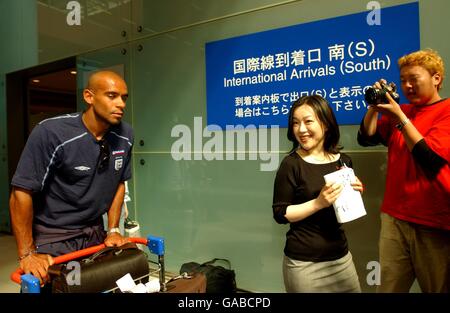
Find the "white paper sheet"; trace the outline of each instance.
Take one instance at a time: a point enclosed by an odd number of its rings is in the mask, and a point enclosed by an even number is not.
[[[345,223],[356,219],[366,215],[366,211],[364,205],[360,192],[353,189],[352,185],[350,184],[356,180],[353,169],[345,167],[344,168],[326,175],[324,177],[326,183],[331,182],[341,184],[343,185],[343,189],[340,195],[333,204],[337,219],[338,223]]]

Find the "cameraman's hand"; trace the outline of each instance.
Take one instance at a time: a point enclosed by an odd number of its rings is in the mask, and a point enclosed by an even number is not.
[[[388,99],[389,103],[384,104],[372,105],[368,106],[375,111],[381,113],[381,114],[389,116],[389,118],[397,120],[401,119],[403,113],[400,107],[400,106],[392,97],[387,91],[386,94],[386,98]],[[373,87],[378,89],[382,89],[382,84],[387,84],[386,80],[382,79],[378,80],[373,86]]]
[[[386,85],[387,83],[388,82],[384,79],[380,79],[379,81],[375,82],[373,86],[371,86],[377,89],[383,89],[382,86],[382,85]]]

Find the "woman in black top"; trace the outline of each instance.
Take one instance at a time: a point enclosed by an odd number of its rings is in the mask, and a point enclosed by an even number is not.
[[[323,176],[345,166],[352,167],[351,157],[339,152],[341,148],[338,144],[340,135],[336,119],[326,100],[320,96],[314,95],[300,98],[293,104],[289,114],[288,131],[288,139],[293,142],[293,149],[283,160],[278,170],[274,184],[273,211],[274,219],[281,224],[290,223],[290,228],[286,235],[287,239],[284,251],[283,273],[286,292],[361,292],[354,264],[347,245],[347,240],[341,226],[337,221],[332,204],[342,191],[343,186],[335,183],[326,183]],[[362,192],[363,186],[358,179],[352,185],[355,190]]]

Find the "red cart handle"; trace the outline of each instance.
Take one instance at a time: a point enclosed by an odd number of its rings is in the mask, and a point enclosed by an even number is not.
[[[60,264],[86,256],[93,254],[102,249],[105,248],[105,244],[101,244],[84,249],[80,250],[56,257],[53,258],[54,262],[53,264]],[[11,280],[19,284],[21,283],[21,275],[25,273],[21,268],[17,268],[10,276]],[[142,244],[147,245],[148,241],[146,238],[133,237],[127,238],[129,242],[139,243]]]

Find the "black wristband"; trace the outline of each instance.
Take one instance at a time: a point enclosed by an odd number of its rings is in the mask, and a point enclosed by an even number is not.
[[[402,129],[411,121],[407,118],[405,118],[405,119],[396,124],[395,127],[400,131],[404,130]]]

